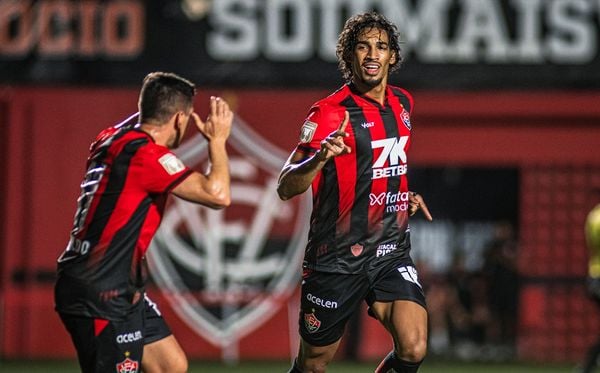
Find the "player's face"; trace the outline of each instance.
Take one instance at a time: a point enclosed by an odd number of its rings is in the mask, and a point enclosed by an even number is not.
[[[352,62],[353,80],[357,85],[369,88],[373,88],[383,83],[386,84],[390,64],[395,63],[396,59],[395,53],[390,49],[388,35],[386,31],[376,28],[366,28],[360,32],[354,49]]]

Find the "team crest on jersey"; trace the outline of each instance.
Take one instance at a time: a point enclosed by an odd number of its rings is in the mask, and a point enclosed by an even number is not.
[[[402,121],[406,127],[410,130],[412,129],[410,119],[410,115],[404,108],[400,116]]]
[[[364,248],[363,245],[357,243],[357,244],[352,245],[350,249],[351,249],[352,254],[356,257],[358,256],[362,253]]]
[[[173,175],[185,169],[185,167],[181,160],[178,159],[175,155],[171,153],[167,153],[158,159],[159,162],[165,170],[169,175]]]
[[[314,313],[314,309],[312,309],[311,313],[304,313],[304,320],[305,326],[307,329],[309,333],[313,333],[319,330],[320,326],[321,326],[321,322],[316,316]]]
[[[279,173],[288,153],[260,136],[236,114],[227,146],[230,161],[231,185],[231,205],[226,209],[214,210],[176,198],[165,209],[161,225],[155,236],[148,254],[151,275],[178,316],[203,339],[223,349],[228,348],[269,321],[271,317],[287,304],[297,286],[309,225],[310,210],[312,205],[310,193],[306,193],[286,202],[281,201],[275,192]],[[208,164],[208,146],[202,135],[198,134],[181,144],[175,153],[187,166],[203,170]]]
[[[303,143],[307,143],[311,141],[316,131],[316,129],[318,125],[315,123],[308,120],[306,120],[303,125],[301,129],[300,136],[300,142]]]
[[[129,358],[129,353],[126,353],[126,359],[116,365],[116,372],[119,373],[137,373],[139,368],[139,364],[138,361],[133,360]]]

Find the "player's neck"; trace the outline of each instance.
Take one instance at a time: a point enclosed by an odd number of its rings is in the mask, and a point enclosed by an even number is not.
[[[166,146],[169,138],[169,134],[165,130],[167,126],[163,126],[154,124],[143,123],[140,125],[140,129],[149,135],[153,139],[155,143],[159,145]]]
[[[379,84],[375,86],[371,86],[362,82],[357,81],[353,81],[353,83],[358,92],[363,95],[366,96],[384,106],[385,101],[387,82],[383,79]]]

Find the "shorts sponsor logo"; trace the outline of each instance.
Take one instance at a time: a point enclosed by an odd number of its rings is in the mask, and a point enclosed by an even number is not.
[[[416,268],[412,266],[403,266],[398,268],[398,270],[401,274],[403,278],[407,281],[411,282],[421,287],[421,285],[418,280],[418,276]]]
[[[321,325],[321,321],[316,317],[314,313],[314,308],[311,313],[305,313],[304,316],[304,322],[307,329],[309,333],[313,333],[319,330],[319,329]]]
[[[386,205],[385,212],[404,212],[408,211],[409,205],[408,203],[409,199],[409,192],[400,192],[396,193],[386,192],[382,192],[379,194],[370,193],[369,198],[371,206],[380,205]]]
[[[404,175],[407,173],[407,156],[405,151],[409,137],[407,136],[403,136],[399,138],[389,138],[372,141],[371,144],[373,150],[378,149],[382,149],[372,166],[373,170],[373,174],[372,179],[386,178],[395,176]]]
[[[173,153],[168,153],[160,157],[158,161],[169,175],[173,175],[185,169],[185,167],[181,160],[178,159]]]
[[[310,293],[306,294],[306,299],[310,302],[321,307],[331,309],[337,309],[339,304],[335,301],[326,300],[316,296]]]
[[[116,341],[118,344],[131,343],[142,339],[142,332],[138,330],[134,332],[121,334],[116,337]]]
[[[384,256],[389,253],[396,250],[397,247],[396,244],[382,244],[378,246],[376,250],[376,257],[380,257]]]
[[[129,356],[129,352],[125,352],[126,359],[121,362],[117,364],[116,365],[116,372],[119,373],[137,373],[139,370],[139,362],[135,360],[130,359]]]

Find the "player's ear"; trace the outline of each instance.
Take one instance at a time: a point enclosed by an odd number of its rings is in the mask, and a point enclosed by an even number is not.
[[[396,64],[397,62],[397,53],[395,50],[393,53],[392,51],[392,56],[391,56],[389,64],[392,66]]]

